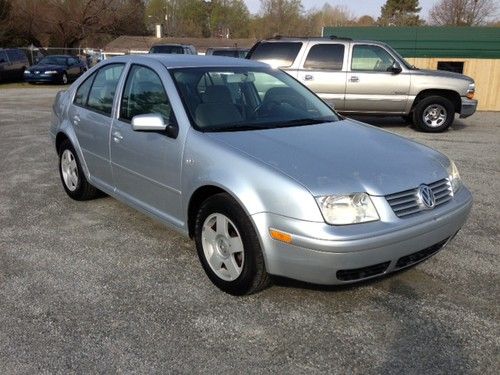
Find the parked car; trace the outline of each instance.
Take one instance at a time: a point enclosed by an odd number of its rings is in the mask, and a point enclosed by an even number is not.
[[[170,54],[186,54],[197,55],[196,49],[193,45],[171,44],[158,44],[152,46],[149,52],[151,54],[155,53]]]
[[[24,71],[29,65],[28,59],[24,51],[20,49],[0,49],[0,81],[9,81],[22,80]]]
[[[228,47],[211,47],[206,50],[206,55],[222,56],[238,58],[245,58],[247,54],[249,51],[249,49],[242,48]]]
[[[380,42],[333,38],[279,38],[260,41],[250,51],[247,58],[266,62],[282,69],[303,83],[340,112],[346,114],[401,115],[408,121],[412,121],[420,130],[430,132],[442,132],[452,124],[456,112],[463,118],[468,117],[476,111],[477,101],[473,99],[475,88],[474,80],[464,75],[451,72],[419,69],[409,63],[388,45]]]
[[[222,290],[237,295],[258,291],[269,284],[271,275],[279,275],[318,284],[346,284],[387,274],[413,265],[435,254],[452,239],[465,222],[472,205],[472,195],[462,183],[455,164],[444,155],[423,145],[360,122],[343,118],[315,95],[289,75],[260,62],[222,57],[137,55],[116,57],[91,69],[68,89],[56,95],[50,131],[59,157],[59,171],[65,192],[75,200],[92,199],[101,190],[194,239],[201,263],[210,280]]]
[[[66,84],[71,81],[73,81],[83,74],[87,69],[86,65],[77,57],[66,55],[53,55],[42,58],[37,64],[32,66],[24,71],[24,77],[27,82],[34,83],[57,83]]]

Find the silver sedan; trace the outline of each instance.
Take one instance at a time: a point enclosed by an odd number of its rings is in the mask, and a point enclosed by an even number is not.
[[[69,89],[58,94],[54,104],[51,131],[60,160],[59,169],[63,187],[70,197],[77,200],[91,199],[103,191],[194,239],[202,266],[213,283],[228,293],[240,295],[258,291],[270,284],[272,274],[320,284],[344,284],[376,277],[411,266],[435,254],[449,242],[465,222],[472,205],[472,196],[461,181],[456,166],[445,155],[422,145],[365,124],[341,117],[314,94],[287,74],[258,62],[217,57],[150,55],[117,57],[97,65],[76,81]]]

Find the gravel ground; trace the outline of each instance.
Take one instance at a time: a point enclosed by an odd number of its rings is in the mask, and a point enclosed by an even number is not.
[[[0,373],[258,373],[382,373],[386,374],[499,373],[499,218],[500,113],[478,113],[469,119],[459,120],[449,132],[435,135],[419,133],[402,125],[399,119],[369,119],[365,120],[443,151],[456,161],[463,178],[474,194],[475,204],[469,221],[450,245],[431,259],[411,269],[380,280],[346,288],[318,287],[281,279],[272,287],[256,295],[238,298],[224,294],[211,285],[199,264],[193,243],[145,216],[109,197],[81,203],[70,200],[62,189],[57,170],[57,156],[47,134],[52,102],[57,87],[42,89],[23,88],[0,89]]]

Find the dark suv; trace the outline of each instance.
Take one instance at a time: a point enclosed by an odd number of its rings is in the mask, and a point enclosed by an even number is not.
[[[17,80],[22,80],[24,71],[29,65],[28,59],[25,53],[20,49],[0,49],[0,81],[4,81],[8,80],[12,81]]]

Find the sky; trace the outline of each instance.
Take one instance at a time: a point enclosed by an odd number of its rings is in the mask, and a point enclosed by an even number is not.
[[[334,6],[344,6],[349,10],[357,17],[367,14],[375,18],[377,18],[380,14],[380,7],[387,1],[383,0],[302,0],[302,3],[306,11],[313,8],[321,8],[326,2]],[[422,18],[426,19],[430,9],[438,0],[420,0],[419,3],[422,8],[420,15]],[[260,8],[260,0],[245,0],[246,3],[251,13],[257,13]]]

